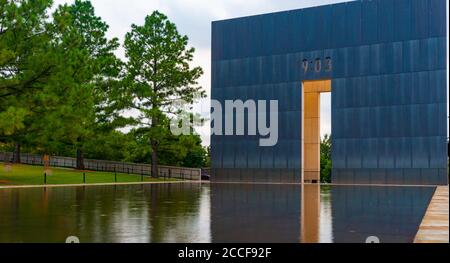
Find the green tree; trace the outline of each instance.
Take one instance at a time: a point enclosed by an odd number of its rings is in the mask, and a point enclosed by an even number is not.
[[[320,148],[320,179],[322,183],[331,183],[331,171],[332,167],[331,152],[331,136],[327,134],[321,139]]]
[[[37,110],[34,103],[38,92],[40,95],[46,84],[56,71],[55,58],[54,54],[49,46],[50,36],[46,29],[47,12],[53,2],[49,0],[26,0],[20,1],[0,0],[0,141],[15,144],[14,162],[20,162],[20,146],[24,142],[27,129],[26,120],[33,116]]]
[[[76,0],[72,5],[60,5],[53,15],[53,23],[49,26],[49,30],[52,34],[52,44],[57,53],[63,60],[64,68],[62,68],[55,81],[49,85],[51,89],[46,93],[54,99],[51,109],[47,110],[42,120],[32,124],[39,127],[39,134],[33,135],[37,144],[46,152],[67,152],[67,148],[76,148],[77,169],[84,169],[84,158],[83,149],[86,143],[93,140],[97,136],[105,136],[104,131],[113,132],[117,115],[115,97],[118,93],[114,91],[118,86],[121,63],[113,53],[119,45],[117,39],[107,40],[106,35],[108,25],[95,15],[94,9],[89,1]]]
[[[158,154],[160,145],[169,132],[168,116],[179,111],[172,103],[180,98],[188,103],[193,103],[196,97],[205,95],[196,80],[202,75],[202,69],[198,67],[191,68],[189,64],[193,58],[194,48],[188,48],[188,38],[179,34],[175,25],[162,13],[154,11],[151,15],[147,16],[143,26],[132,24],[130,32],[126,34],[124,46],[126,56],[128,60],[126,66],[127,71],[126,84],[128,88],[129,102],[129,108],[139,111],[139,115],[134,119],[137,125],[144,128],[150,138],[152,176],[157,176]]]

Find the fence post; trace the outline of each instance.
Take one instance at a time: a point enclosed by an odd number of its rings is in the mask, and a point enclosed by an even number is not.
[[[115,181],[117,184],[117,176],[116,167],[114,167],[114,175]]]
[[[47,184],[47,175],[45,171],[44,174],[44,184]]]
[[[86,183],[85,178],[85,172],[83,172],[83,183]]]

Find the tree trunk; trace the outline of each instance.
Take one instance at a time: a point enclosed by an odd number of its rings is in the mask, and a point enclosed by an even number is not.
[[[13,158],[12,162],[15,163],[21,163],[20,156],[20,147],[21,147],[20,143],[16,142],[15,145],[14,153],[13,154]]]
[[[152,153],[151,156],[151,176],[156,178],[157,176],[158,178],[158,166],[157,149],[157,143],[156,141],[152,139],[151,142]]]
[[[76,169],[79,170],[84,170],[84,158],[82,150],[79,148],[77,148],[76,165]]]

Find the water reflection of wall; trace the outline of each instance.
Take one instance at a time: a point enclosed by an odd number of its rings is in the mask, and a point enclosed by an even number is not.
[[[368,236],[377,236],[381,242],[412,242],[415,234],[434,191],[434,187],[381,187],[359,186],[339,186],[331,188],[332,198],[333,232],[334,242],[364,242]]]
[[[302,187],[303,193],[302,197],[301,230],[301,242],[306,243],[318,243],[320,230],[319,226],[320,222],[320,211],[321,203],[320,192],[321,190],[320,185],[314,185],[308,184],[303,186]]]
[[[300,228],[300,210],[301,190],[299,185],[292,185],[236,184],[211,184],[211,229],[213,242],[299,242],[301,233]]]

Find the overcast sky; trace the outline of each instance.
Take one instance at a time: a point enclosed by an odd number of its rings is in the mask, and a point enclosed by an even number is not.
[[[132,23],[142,25],[146,16],[156,9],[165,14],[177,25],[179,32],[188,36],[190,41],[190,45],[196,48],[194,59],[194,64],[203,67],[204,75],[200,78],[200,83],[207,93],[209,97],[196,105],[196,110],[204,115],[209,114],[210,76],[210,55],[211,21],[272,12],[295,9],[348,1],[346,0],[231,0],[91,0],[97,15],[103,18],[110,27],[108,33],[108,37],[117,37],[123,43],[124,36],[129,30]],[[323,94],[321,108],[321,135],[331,132],[331,109],[330,95]],[[209,125],[196,129],[202,137],[204,145],[209,145]],[[72,3],[74,0],[55,0],[55,4]],[[124,58],[122,47],[117,53],[119,57]]]

